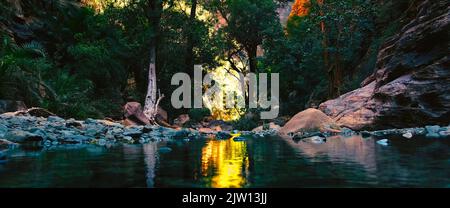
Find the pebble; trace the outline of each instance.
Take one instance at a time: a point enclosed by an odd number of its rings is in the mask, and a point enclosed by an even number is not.
[[[378,140],[377,143],[378,144],[385,146],[388,146],[389,140],[387,139],[381,139],[383,140]]]
[[[405,138],[410,139],[413,137],[413,134],[410,132],[406,132],[408,133],[404,133],[402,136]]]

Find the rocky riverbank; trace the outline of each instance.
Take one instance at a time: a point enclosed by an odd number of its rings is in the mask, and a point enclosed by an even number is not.
[[[207,135],[202,135],[198,132],[184,129],[178,130],[157,126],[136,126],[126,127],[122,124],[104,120],[89,119],[82,121],[71,119],[66,120],[56,116],[49,116],[48,118],[29,116],[22,116],[0,115],[0,143],[5,149],[5,146],[32,145],[49,146],[65,144],[95,144],[103,146],[112,145],[118,143],[136,144],[141,143],[147,143],[151,141],[161,141],[171,139],[192,139]]]
[[[55,116],[46,117],[48,118],[22,115],[14,115],[2,114],[0,117],[0,150],[3,150],[16,147],[23,145],[34,145],[42,147],[71,144],[93,144],[103,146],[110,146],[116,144],[142,144],[154,141],[160,141],[179,140],[188,141],[201,138],[205,138],[228,139],[232,137],[232,132],[224,131],[218,131],[206,133],[192,129],[181,129],[177,130],[158,126],[144,125],[146,126],[125,126],[121,124],[105,120],[99,120],[89,119],[82,121],[71,119],[65,119]],[[326,138],[333,136],[351,136],[360,134],[364,137],[373,137],[382,138],[395,135],[410,139],[417,136],[423,136],[429,138],[442,138],[450,136],[450,126],[443,127],[439,126],[427,126],[423,128],[394,129],[374,131],[363,131],[359,132],[346,128],[342,128],[337,132],[323,131],[319,129],[313,129],[305,130],[288,136],[295,140],[309,141],[313,143],[322,143],[326,141]],[[277,126],[269,125],[265,128],[263,126],[252,131],[239,132],[243,137],[238,137],[237,140],[244,140],[248,136],[259,138],[281,134],[284,129]]]

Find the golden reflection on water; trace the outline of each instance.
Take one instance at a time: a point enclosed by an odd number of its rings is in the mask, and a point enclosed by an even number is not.
[[[231,139],[228,140],[209,140],[203,148],[202,151],[202,175],[205,177],[211,177],[211,187],[216,188],[236,188],[243,187],[246,183],[246,178],[248,174],[249,164],[249,160],[247,152],[247,142],[236,142]]]

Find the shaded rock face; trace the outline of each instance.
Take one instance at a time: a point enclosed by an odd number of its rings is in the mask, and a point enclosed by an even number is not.
[[[348,93],[334,100],[328,101],[320,105],[319,109],[336,120],[338,124],[357,130],[366,129],[397,128],[420,126],[431,124],[448,125],[450,121],[450,22],[450,3],[446,1],[432,1],[424,0],[418,8],[416,18],[405,26],[400,33],[391,38],[384,44],[379,53],[375,73],[362,82],[362,88]]]

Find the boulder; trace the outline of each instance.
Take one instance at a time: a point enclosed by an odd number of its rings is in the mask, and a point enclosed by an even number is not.
[[[128,102],[124,107],[124,114],[125,120],[123,124],[126,126],[131,125],[145,125],[150,124],[150,122],[145,115],[143,111],[143,109],[140,103],[136,102]]]
[[[280,129],[279,132],[282,135],[286,135],[299,133],[306,132],[339,132],[339,126],[329,117],[322,112],[316,109],[311,108],[297,114]]]
[[[340,125],[349,127],[355,130],[368,130],[394,128],[404,128],[422,126],[429,124],[448,125],[450,114],[450,72],[449,68],[450,58],[448,47],[450,40],[450,9],[448,1],[440,1],[422,0],[417,8],[416,17],[410,22],[397,34],[386,41],[379,51],[375,71],[372,75],[363,81],[361,88],[321,104],[319,109],[332,118]]]

